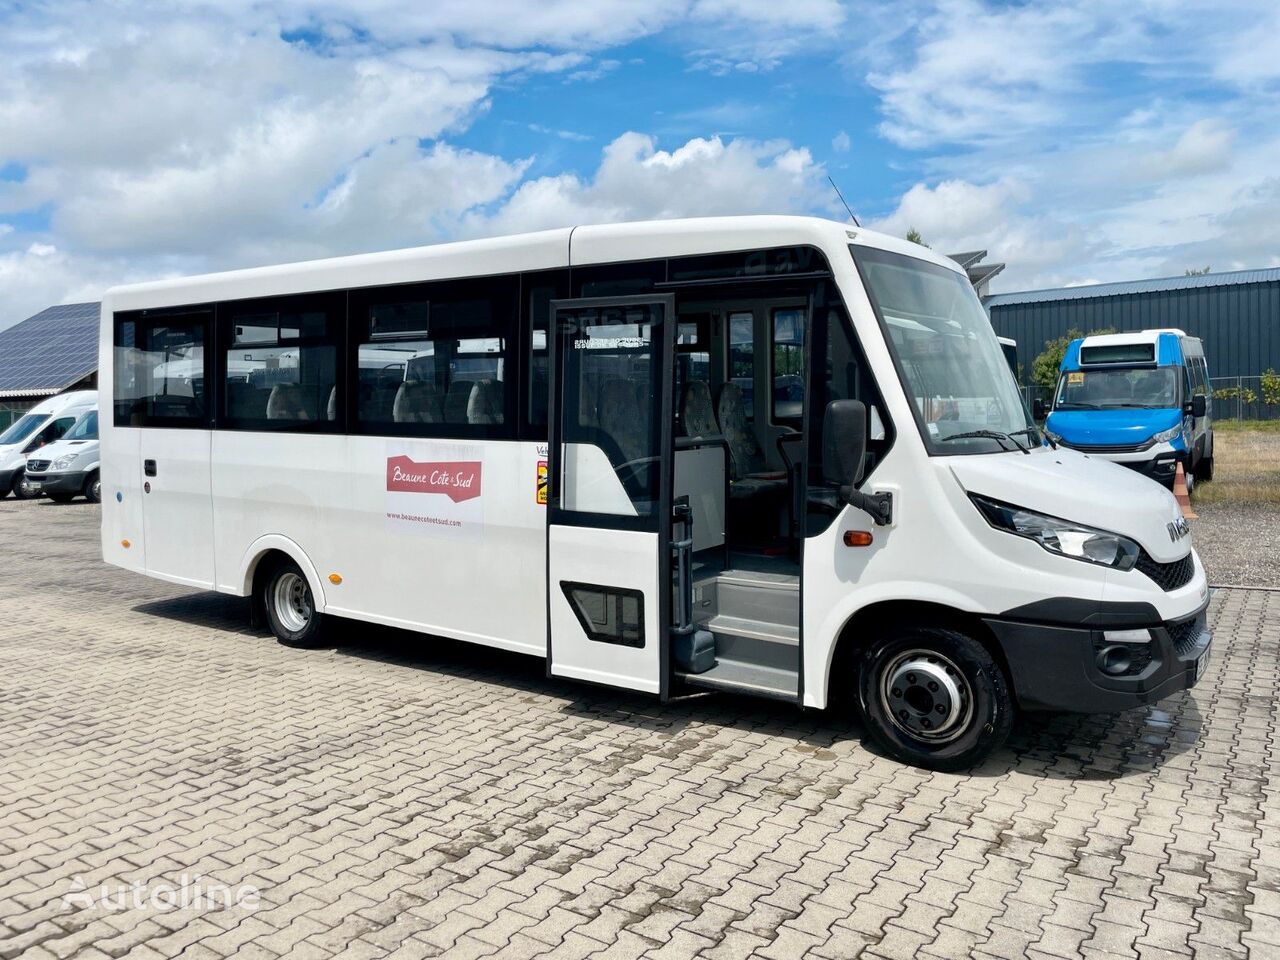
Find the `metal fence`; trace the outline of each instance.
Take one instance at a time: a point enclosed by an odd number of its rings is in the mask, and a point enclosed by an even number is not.
[[[1280,396],[1276,396],[1276,385],[1271,384],[1271,391],[1264,389],[1263,376],[1240,376],[1236,377],[1218,377],[1210,379],[1212,394],[1212,408],[1214,417],[1221,419],[1254,420],[1280,419],[1280,402],[1268,403],[1267,400],[1280,401]]]

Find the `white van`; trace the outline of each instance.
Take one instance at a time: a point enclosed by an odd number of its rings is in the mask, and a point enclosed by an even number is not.
[[[39,403],[0,434],[0,500],[11,493],[23,500],[40,496],[41,491],[30,482],[26,475],[26,456],[63,437],[86,411],[97,406],[98,394],[93,389],[57,395]]]
[[[25,478],[27,485],[57,502],[68,502],[81,495],[91,502],[100,502],[98,422],[98,409],[95,407],[83,413],[71,428],[62,438],[39,449],[26,458]]]

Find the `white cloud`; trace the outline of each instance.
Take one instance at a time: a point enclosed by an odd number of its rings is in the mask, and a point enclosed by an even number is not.
[[[806,211],[828,207],[823,170],[806,149],[797,149],[787,143],[694,138],[675,150],[658,150],[653,137],[630,131],[606,146],[600,166],[589,180],[568,173],[525,181],[501,207],[492,213],[472,213],[463,218],[465,232],[472,235],[491,235],[575,224],[707,215]]]
[[[832,149],[838,153],[844,153],[849,151],[851,147],[851,140],[847,132],[841,131],[833,137],[831,143]]]

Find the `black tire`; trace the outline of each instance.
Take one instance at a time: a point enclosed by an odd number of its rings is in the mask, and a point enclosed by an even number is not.
[[[0,500],[3,500],[9,496],[10,492],[10,488],[7,486],[0,486]]]
[[[100,475],[97,470],[90,474],[86,480],[83,493],[87,500],[93,503],[101,503],[101,492]]]
[[[953,771],[975,766],[1004,743],[1012,727],[1015,707],[1005,672],[981,643],[957,630],[931,627],[896,628],[870,645],[858,658],[859,711],[872,739],[895,759],[926,769]]]
[[[1203,457],[1197,466],[1196,471],[1197,480],[1202,483],[1213,481],[1214,465],[1214,461],[1212,456],[1207,457]]]
[[[52,501],[56,503],[63,504],[69,503],[75,498],[75,494],[71,494],[59,492],[60,493],[47,493],[46,496]]]
[[[27,481],[24,469],[15,475],[12,484],[12,490],[14,494],[18,499],[25,500],[37,499],[43,494],[37,490],[32,490]]]
[[[277,561],[262,579],[259,600],[265,612],[270,629],[280,643],[289,647],[314,648],[324,645],[323,614],[315,610],[314,600],[310,586],[300,568],[291,560]]]

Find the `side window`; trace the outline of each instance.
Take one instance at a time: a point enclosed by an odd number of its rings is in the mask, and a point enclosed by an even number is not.
[[[839,504],[824,479],[823,456],[823,424],[827,405],[834,400],[856,399],[866,404],[868,419],[868,454],[863,476],[868,476],[890,448],[895,438],[892,423],[888,420],[883,401],[847,314],[829,282],[823,284],[815,303],[812,331],[811,382],[813,392],[808,417],[809,430],[807,536],[817,535],[827,528],[839,511]]]
[[[729,340],[728,363],[728,380],[741,388],[743,395],[743,408],[747,421],[754,420],[754,314],[750,311],[731,312],[728,318]]]
[[[251,430],[331,431],[337,428],[341,407],[337,389],[337,364],[343,326],[344,298],[341,294],[318,294],[225,303],[218,307],[219,332],[225,360],[223,414],[228,428]]]
[[[24,451],[29,453],[59,439],[67,433],[76,421],[76,417],[63,417],[55,420],[50,423],[42,430],[37,435],[27,446]]]
[[[117,426],[197,427],[207,426],[208,403],[206,384],[206,344],[212,311],[207,310],[168,315],[142,311],[115,315],[113,389],[114,417]]]
[[[805,321],[805,309],[796,307],[774,308],[771,313],[770,330],[772,359],[772,416],[775,423],[799,423],[804,410],[804,353],[803,336]]]
[[[675,337],[675,367],[674,371],[676,404],[675,417],[678,434],[686,434],[681,406],[686,385],[692,381],[701,381],[710,387],[711,356],[709,350],[710,313],[705,312],[680,316]]]
[[[354,387],[355,418],[360,432],[394,435],[503,437],[513,435],[511,408],[516,398],[511,394],[508,361],[515,331],[519,283],[517,276],[509,276],[418,284],[351,293],[351,327],[356,346]]]
[[[522,418],[523,422],[522,434],[526,439],[546,440],[548,435],[549,366],[549,349],[548,334],[552,301],[569,297],[569,270],[524,274],[521,281],[522,291],[522,328],[527,339],[524,349],[527,367],[523,378]]]

